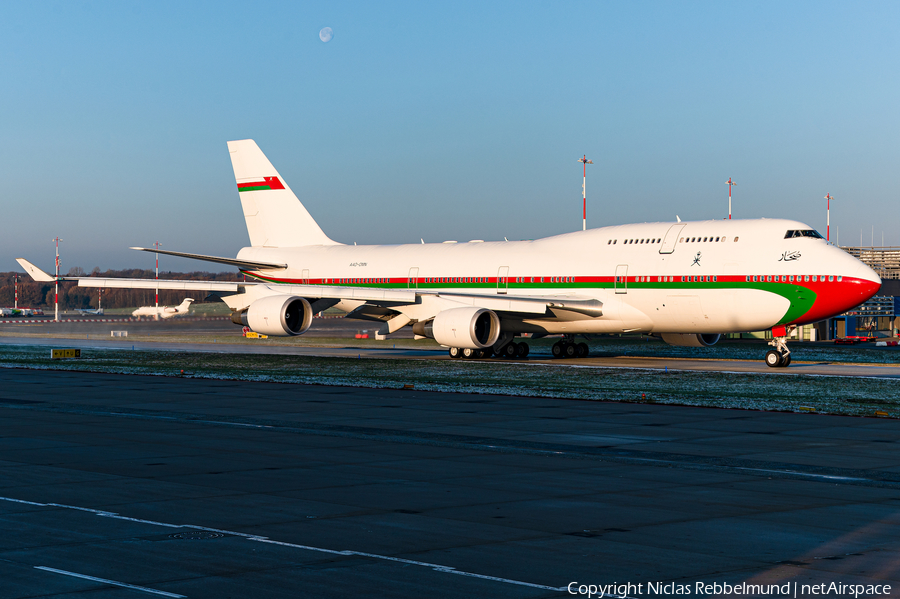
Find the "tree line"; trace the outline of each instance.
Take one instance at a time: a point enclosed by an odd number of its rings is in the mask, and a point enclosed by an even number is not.
[[[54,282],[35,282],[26,273],[18,273],[18,306],[26,308],[45,308],[54,306]],[[102,308],[128,308],[155,304],[155,289],[137,289],[103,288],[102,293]],[[77,282],[63,282],[59,285],[59,305],[61,310],[98,308],[98,288],[77,287]],[[66,276],[85,276],[105,278],[133,278],[154,279],[156,274],[153,270],[134,269],[101,271],[96,266],[89,275],[79,267],[72,267]],[[244,279],[242,273],[228,272],[215,273],[205,272],[179,273],[175,272],[160,272],[160,279],[226,281],[240,281]],[[208,296],[207,292],[199,291],[159,290],[159,305],[176,305],[189,297],[200,303]],[[0,273],[0,307],[13,307],[15,299],[15,272]]]

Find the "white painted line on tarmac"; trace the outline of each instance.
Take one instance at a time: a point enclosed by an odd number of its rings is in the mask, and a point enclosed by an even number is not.
[[[51,572],[77,578],[130,589],[179,599],[185,599],[186,596],[135,585],[91,576],[43,566],[35,566],[35,569]]]
[[[800,472],[789,470],[779,470],[752,468],[740,467],[736,467],[737,470],[742,470],[754,472],[782,474],[786,474],[805,477],[819,479],[840,481],[844,481],[848,482],[853,481],[858,481],[869,482],[871,479],[833,475]]]
[[[243,538],[247,540],[298,549],[334,555],[367,557],[373,559],[388,561],[429,568],[437,572],[474,578],[537,589],[559,592],[565,592],[567,587],[555,587],[511,579],[458,570],[451,566],[353,550],[337,550],[273,540],[263,536],[195,525],[185,524],[180,525],[143,519],[133,518],[102,510],[55,503],[41,503],[0,496],[0,501],[4,501],[37,506],[69,509],[91,513],[98,516],[170,528],[189,528],[209,532],[214,532]],[[183,597],[185,596],[115,582],[40,566],[35,568],[107,583],[172,597]]]

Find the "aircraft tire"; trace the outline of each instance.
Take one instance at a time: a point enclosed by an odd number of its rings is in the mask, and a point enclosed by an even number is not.
[[[782,366],[782,358],[781,354],[777,351],[773,349],[766,352],[765,359],[766,365],[773,368]]]
[[[501,352],[503,357],[509,359],[516,359],[518,352],[518,344],[514,342],[511,342],[505,346]]]
[[[564,345],[560,342],[556,342],[552,347],[551,351],[554,358],[560,358],[564,357]]]
[[[588,357],[589,353],[589,346],[585,343],[582,342],[577,345],[577,358],[584,358]]]
[[[517,346],[516,357],[520,359],[524,359],[528,356],[530,349],[528,344],[524,342],[516,343]]]
[[[791,361],[791,354],[787,354],[787,355],[782,356],[782,362],[781,367],[786,367],[790,365]]]
[[[476,350],[468,348],[464,348],[463,350],[462,348],[462,356],[467,359],[472,359],[477,357],[476,354]]]
[[[567,358],[574,358],[578,357],[578,350],[575,344],[568,343],[563,347],[564,357]]]
[[[452,347],[450,347],[448,351],[449,356],[452,358],[457,359],[461,357],[461,352],[460,348]]]

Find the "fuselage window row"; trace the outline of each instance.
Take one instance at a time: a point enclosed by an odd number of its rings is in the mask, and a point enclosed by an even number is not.
[[[726,242],[728,237],[722,236],[706,236],[704,237],[683,237],[679,238],[679,243],[712,242]],[[622,244],[658,244],[662,242],[662,238],[652,238],[650,239],[625,239]],[[608,245],[612,245],[617,244],[618,239],[608,239]],[[739,237],[735,237],[733,242],[738,242]]]
[[[804,282],[842,282],[844,276],[838,275],[745,275],[745,282],[752,282],[796,283]],[[510,278],[470,277],[433,277],[420,279],[423,284],[436,284],[473,283],[477,284],[510,282]],[[320,280],[324,284],[390,284],[392,280],[388,278],[347,278],[327,279]],[[576,283],[576,277],[568,276],[564,277],[512,277],[513,282],[521,284],[534,283]],[[718,282],[718,276],[685,275],[680,277],[681,282]],[[656,282],[675,282],[679,276],[656,276]],[[635,282],[653,282],[654,276],[636,276],[630,278]],[[615,277],[616,281],[621,282],[629,279],[629,277]],[[416,283],[420,280],[409,277],[406,282]]]

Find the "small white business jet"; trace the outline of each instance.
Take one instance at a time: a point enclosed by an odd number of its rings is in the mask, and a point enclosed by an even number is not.
[[[75,311],[82,315],[103,315],[104,313],[103,308],[91,309],[77,309],[76,307]]]
[[[525,358],[529,348],[522,335],[563,335],[552,351],[558,358],[587,356],[588,345],[576,342],[576,334],[637,333],[656,335],[669,344],[700,347],[715,344],[724,333],[772,330],[774,338],[765,359],[771,367],[787,366],[791,359],[786,340],[796,326],[835,316],[873,297],[882,284],[874,270],[823,239],[821,235],[803,222],[779,219],[723,220],[629,224],[569,233],[531,241],[482,242],[362,246],[342,244],[328,238],[252,139],[227,142],[251,244],[232,258],[159,250],[159,253],[235,266],[257,282],[224,282],[60,277],[83,286],[206,291],[218,297],[232,309],[232,321],[264,335],[300,335],[310,327],[313,314],[332,306],[353,318],[383,322],[380,332],[387,335],[409,325],[417,336],[435,339],[453,356]],[[36,280],[53,282],[54,278],[22,258],[17,261]],[[155,253],[154,248],[132,248]]]
[[[150,317],[158,319],[167,319],[186,315],[190,313],[190,306],[194,299],[190,298],[185,298],[181,304],[177,306],[150,306],[140,307],[132,312],[132,317]]]

